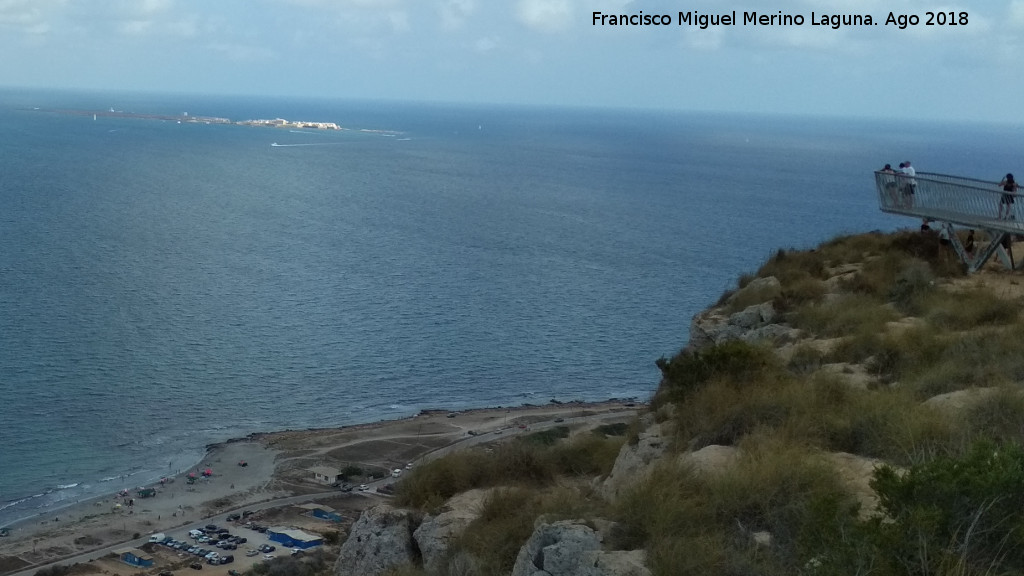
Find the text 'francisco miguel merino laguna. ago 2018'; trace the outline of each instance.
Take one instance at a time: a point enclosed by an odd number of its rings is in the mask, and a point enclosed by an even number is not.
[[[915,14],[900,14],[889,12],[884,21],[867,14],[821,14],[812,11],[809,18],[801,14],[786,14],[781,11],[771,14],[746,11],[738,15],[736,10],[724,13],[706,14],[695,11],[680,12],[674,17],[670,14],[646,14],[642,12],[627,14],[609,14],[593,11],[591,23],[595,26],[694,26],[702,29],[721,26],[802,26],[806,24],[817,26],[826,26],[836,29],[845,26],[873,26],[882,23],[887,26],[895,26],[901,29],[922,24],[930,26],[959,26],[968,25],[968,12],[927,12],[922,16]]]

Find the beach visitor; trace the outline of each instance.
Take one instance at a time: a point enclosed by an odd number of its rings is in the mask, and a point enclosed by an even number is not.
[[[914,195],[916,191],[917,183],[915,178],[916,172],[912,166],[910,161],[905,161],[900,164],[899,173],[903,191],[905,207],[909,208],[913,208],[914,200]]]
[[[1004,192],[1001,196],[997,218],[1000,219],[1013,219],[1012,215],[1013,211],[1013,206],[1018,186],[1012,173],[1007,173],[1003,180],[998,184]]]
[[[920,231],[923,233],[927,233],[931,231],[931,228],[929,224],[929,220],[927,218],[923,218],[922,223],[920,227]]]

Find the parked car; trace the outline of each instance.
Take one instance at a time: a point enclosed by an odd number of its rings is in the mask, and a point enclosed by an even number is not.
[[[246,552],[245,556],[250,557],[255,556],[259,554],[259,551],[255,549],[250,549]]]
[[[271,554],[265,554],[264,557],[265,560],[271,560],[275,558],[275,555]]]
[[[221,565],[230,563],[234,562],[234,558],[233,555],[224,555],[226,556],[222,556],[219,560],[219,564],[221,564]]]
[[[241,519],[241,515],[237,513],[234,513],[227,516],[227,521],[233,521]]]
[[[197,562],[194,562],[189,565],[191,569],[197,570],[201,570],[203,567],[201,563]]]
[[[272,552],[276,549],[275,546],[267,544],[261,544],[257,549],[261,552],[267,553]]]
[[[244,510],[242,513],[242,517],[247,517],[253,514],[253,512],[249,510]]]
[[[369,490],[369,489],[368,485],[364,484],[361,484],[359,487],[359,491],[360,491],[364,492]]]
[[[204,527],[205,532],[215,532],[218,528],[218,526],[214,524],[209,524]]]

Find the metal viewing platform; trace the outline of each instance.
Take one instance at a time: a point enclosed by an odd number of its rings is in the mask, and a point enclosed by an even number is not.
[[[919,172],[913,177],[898,173],[875,171],[875,177],[880,209],[884,212],[915,217],[937,222],[946,231],[952,247],[971,272],[977,271],[995,254],[1010,269],[1017,267],[1006,249],[1013,234],[1024,234],[1024,221],[1019,216],[1019,206],[1024,200],[1018,193],[1004,192],[998,183],[969,178],[932,173]],[[988,245],[972,253],[967,252],[955,232],[954,225],[984,231],[991,237]]]

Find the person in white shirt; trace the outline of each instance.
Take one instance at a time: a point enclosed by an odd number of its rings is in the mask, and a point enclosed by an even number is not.
[[[915,178],[916,172],[912,166],[910,161],[901,162],[899,172],[902,177],[900,179],[904,196],[906,207],[913,208],[914,200],[914,195],[916,191],[917,182]]]

